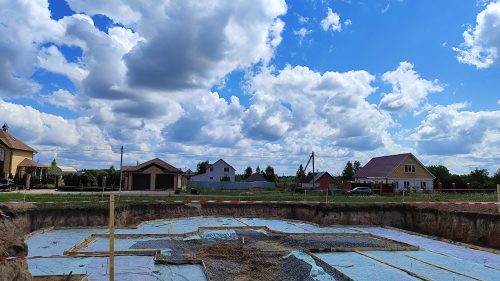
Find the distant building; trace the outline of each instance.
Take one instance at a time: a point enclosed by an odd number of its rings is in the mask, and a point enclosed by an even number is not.
[[[192,176],[189,181],[219,181],[223,180],[226,176],[231,182],[235,182],[235,169],[230,165],[222,159],[221,159],[212,164],[210,164],[205,173]]]
[[[63,166],[57,165],[57,172],[64,174],[75,173],[77,173],[77,170],[75,168],[67,166]]]
[[[35,150],[10,134],[8,125],[4,124],[0,133],[0,177],[6,178],[10,176],[10,175],[14,176],[20,171],[19,166],[25,159],[29,160],[33,160],[33,157],[36,152]],[[33,165],[33,163],[24,162],[25,165]],[[26,170],[27,166],[23,166],[23,170]],[[43,166],[45,165],[39,164]]]
[[[314,182],[314,188],[318,188],[321,190],[325,190],[329,188],[333,183],[333,177],[327,172],[314,172],[316,173],[311,173],[307,175],[307,176],[302,184],[303,188],[306,185],[312,187]]]
[[[435,177],[412,153],[405,153],[403,154],[391,155],[372,158],[367,164],[357,171],[354,177],[356,183],[377,183],[394,184],[397,190],[402,190],[404,187],[409,188],[414,188],[418,190],[432,190]]]
[[[267,182],[267,181],[262,174],[258,173],[253,173],[251,176],[246,179],[246,182]]]
[[[158,158],[156,158],[134,166],[122,166],[123,186],[125,190],[164,190],[181,188],[182,184],[182,171]]]

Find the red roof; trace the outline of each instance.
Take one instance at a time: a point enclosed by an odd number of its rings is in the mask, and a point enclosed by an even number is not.
[[[155,165],[161,168],[162,170],[170,172],[180,173],[183,172],[179,169],[169,164],[158,158],[154,158],[154,159],[148,161],[140,164],[136,166],[124,166],[122,167],[122,171],[142,171],[153,165]]]
[[[32,152],[36,152],[34,149],[9,134],[8,131],[2,130],[0,130],[0,142],[4,143],[8,148],[13,149],[27,151]]]
[[[28,158],[26,158],[17,166],[20,167],[27,167],[44,168],[48,168],[49,166],[42,164]]]
[[[385,156],[372,158],[367,164],[357,171],[354,177],[357,178],[380,177],[387,177],[392,170],[396,167],[407,157],[412,153],[405,153],[401,154]]]

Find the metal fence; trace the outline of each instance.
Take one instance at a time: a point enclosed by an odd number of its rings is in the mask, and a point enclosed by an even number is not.
[[[188,188],[211,189],[251,189],[255,188],[266,189],[271,189],[275,188],[275,182],[236,182],[220,181],[216,182],[210,181],[188,181],[187,186]]]

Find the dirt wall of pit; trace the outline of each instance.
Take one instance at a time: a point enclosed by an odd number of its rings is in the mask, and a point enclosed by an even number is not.
[[[308,204],[304,203],[284,204],[275,204],[267,203],[238,205],[240,204],[227,204],[211,203],[203,204],[183,203],[136,205],[116,208],[116,225],[121,226],[128,226],[137,224],[144,221],[157,219],[202,216],[224,216],[247,217],[278,218],[307,221],[323,225],[370,225],[391,226],[420,233],[496,249],[500,249],[500,215],[492,214],[444,211],[431,208],[418,208],[414,206],[405,204],[358,204],[354,205],[344,204]],[[76,209],[68,208],[63,211],[59,209],[27,210],[12,218],[18,227],[24,234],[43,228],[52,227],[76,227],[107,226],[109,210],[103,209]]]

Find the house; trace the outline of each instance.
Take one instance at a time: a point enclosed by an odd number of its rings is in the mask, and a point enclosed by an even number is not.
[[[334,180],[332,176],[327,172],[317,172],[313,173],[309,173],[302,184],[303,188],[305,185],[313,187],[313,182],[314,184],[314,188],[318,188],[321,190],[325,190],[329,188],[333,183]]]
[[[220,159],[214,163],[209,165],[205,173],[195,175],[190,178],[190,181],[221,181],[225,179],[228,181],[235,182],[235,169],[230,165],[222,159]]]
[[[403,154],[391,155],[372,158],[368,163],[356,172],[354,177],[356,183],[376,183],[393,184],[398,192],[404,188],[413,188],[417,191],[428,190],[433,190],[433,180],[436,177],[430,172],[426,168],[412,153],[405,153]]]
[[[77,173],[77,170],[75,168],[67,166],[63,166],[57,165],[57,172],[62,173],[60,174],[64,174]]]
[[[18,172],[19,165],[26,159],[33,160],[33,157],[36,152],[35,150],[10,134],[8,125],[4,124],[0,133],[0,178],[14,177]]]
[[[158,190],[177,189],[182,187],[182,176],[183,172],[179,169],[169,164],[158,158],[156,158],[134,166],[123,166],[122,169],[123,186],[125,190]]]
[[[246,179],[246,182],[267,182],[267,181],[262,174],[258,173],[254,173]]]

